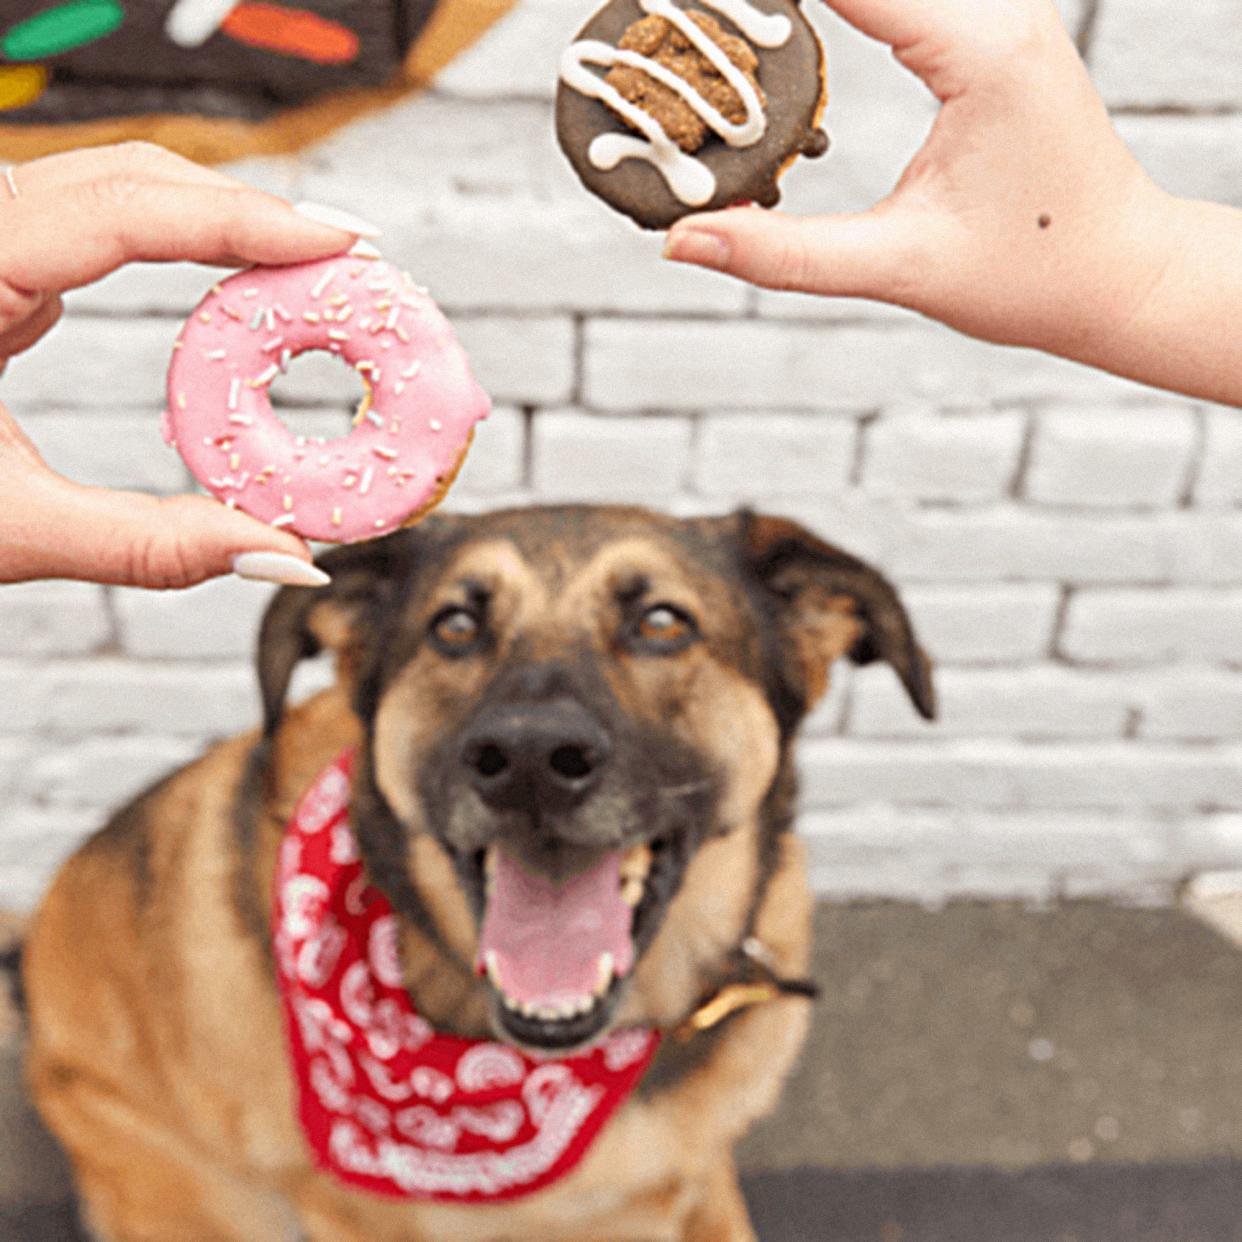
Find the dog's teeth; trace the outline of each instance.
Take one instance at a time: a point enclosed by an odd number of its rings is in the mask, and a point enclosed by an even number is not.
[[[578,999],[574,1008],[574,1012],[572,1016],[577,1016],[587,1014],[594,1006],[595,1002],[595,998],[591,996],[583,996]]]
[[[644,882],[642,878],[634,875],[626,877],[623,881],[621,892],[622,901],[627,905],[633,908],[641,902],[644,891]]]
[[[497,846],[491,846],[485,851],[484,858],[484,869],[485,875],[489,880],[493,878],[495,874],[497,865]]]
[[[642,882],[651,870],[652,852],[649,845],[643,844],[630,850],[623,856],[620,866],[620,874],[623,881],[628,881],[635,878]]]
[[[488,950],[485,956],[485,963],[487,975],[491,983],[499,992],[503,993],[497,955],[494,950]]]
[[[615,970],[615,960],[612,952],[605,952],[600,956],[598,964],[598,975],[594,991],[595,996],[602,997],[607,991],[611,984]]]

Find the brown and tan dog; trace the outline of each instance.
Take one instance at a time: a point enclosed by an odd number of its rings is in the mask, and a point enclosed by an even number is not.
[[[317,1242],[754,1242],[730,1149],[752,1122],[772,1108],[805,1035],[810,1006],[771,985],[806,971],[811,903],[793,821],[792,739],[838,657],[890,662],[923,716],[934,715],[929,669],[894,589],[873,569],[786,521],[749,515],[681,521],[631,509],[549,508],[433,520],[378,542],[329,551],[330,589],[282,589],[263,622],[258,656],[266,729],[224,742],[132,803],[67,864],[48,895],[28,941],[25,969],[31,1024],[30,1081],[39,1108],[72,1157],[87,1226],[105,1242],[265,1242],[301,1234]],[[549,1051],[593,1044],[616,1026],[649,1025],[683,1034],[666,1039],[644,1080],[574,1171],[545,1191],[487,1207],[384,1200],[348,1188],[313,1168],[298,1126],[270,949],[269,895],[278,847],[293,805],[319,771],[349,746],[358,746],[350,813],[369,878],[388,896],[400,920],[403,979],[420,1012],[441,1029]],[[486,897],[485,862],[494,850],[548,881],[581,873],[609,851],[624,851],[635,965],[582,1012],[527,1014],[474,967]],[[337,653],[338,685],[292,711],[283,704],[296,662],[324,648]],[[768,965],[759,972],[740,949],[747,943]]]

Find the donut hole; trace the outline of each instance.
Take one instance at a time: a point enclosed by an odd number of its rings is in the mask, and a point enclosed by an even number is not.
[[[274,413],[292,434],[310,439],[340,437],[347,434],[360,410],[364,412],[370,401],[369,388],[362,376],[339,356],[320,350],[311,350],[291,359],[285,372],[272,381],[268,390]]]

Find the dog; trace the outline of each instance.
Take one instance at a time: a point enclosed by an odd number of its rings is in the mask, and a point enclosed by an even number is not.
[[[23,961],[30,1027],[28,1078],[38,1108],[71,1157],[86,1228],[100,1242],[265,1242],[299,1235],[317,1242],[755,1242],[731,1153],[737,1139],[775,1104],[807,1031],[811,899],[794,822],[793,740],[838,658],[891,664],[919,714],[935,717],[930,666],[895,590],[876,570],[787,520],[748,513],[683,521],[637,509],[567,506],[430,518],[413,529],[323,554],[329,588],[282,588],[267,609],[257,645],[263,728],[221,743],[123,808],[59,873],[34,921]],[[313,818],[303,842],[326,841],[322,795],[346,790],[348,834],[331,838],[389,910],[386,972],[413,1008],[392,1031],[472,1041],[493,1070],[518,1059],[547,1088],[550,1060],[644,1053],[641,1075],[570,1169],[536,1190],[492,1202],[371,1192],[343,1179],[308,1149],[306,1108],[356,1072],[298,1088],[289,1058],[296,1030],[276,979],[305,968],[305,904],[287,853],[291,816]],[[449,1168],[457,1126],[480,1125],[481,1110],[435,1111],[435,1074],[398,1079],[364,1054],[365,1068],[386,1099],[421,1097],[412,1116],[437,1154],[386,1172]],[[294,709],[285,704],[295,666],[317,652],[335,653],[336,684]],[[379,1177],[357,1129],[336,1155]],[[309,970],[324,975],[323,943],[315,940]]]

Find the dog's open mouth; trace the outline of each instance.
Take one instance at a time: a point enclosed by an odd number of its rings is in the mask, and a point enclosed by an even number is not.
[[[476,969],[489,980],[495,999],[494,1017],[504,1036],[531,1048],[561,1051],[590,1043],[609,1026],[626,979],[635,965],[635,942],[665,884],[656,884],[667,851],[644,844],[628,850],[604,853],[587,869],[559,884],[529,870],[500,846],[493,846],[478,858],[485,875],[486,896]]]

